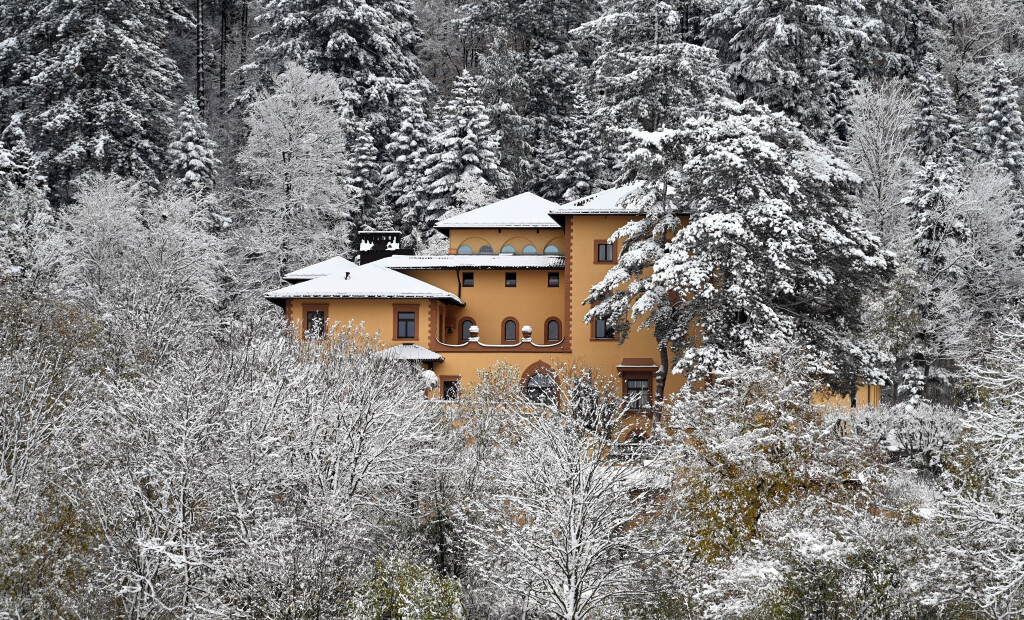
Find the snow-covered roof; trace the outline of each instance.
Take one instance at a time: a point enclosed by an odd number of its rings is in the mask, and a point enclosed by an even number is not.
[[[439,229],[466,228],[560,228],[559,224],[549,216],[549,211],[559,205],[532,193],[527,192],[439,221],[434,226]]]
[[[563,269],[565,264],[564,256],[548,255],[465,255],[410,256],[406,255],[394,255],[372,263],[392,269],[401,270],[440,269]]]
[[[337,256],[302,268],[291,272],[284,276],[284,280],[291,282],[296,281],[308,280],[328,275],[339,274],[344,274],[346,271],[351,272],[359,267],[359,265],[340,256]]]
[[[403,343],[380,351],[382,355],[391,359],[417,361],[442,361],[445,359],[441,355],[417,344],[409,343]]]
[[[438,299],[462,306],[466,305],[456,295],[412,277],[374,263],[358,267],[346,273],[327,275],[279,289],[266,294],[266,298],[273,300],[303,298],[329,298]]]
[[[634,204],[627,207],[620,206],[619,202],[625,197],[643,185],[640,181],[620,187],[615,187],[553,208],[548,212],[553,215],[598,215],[621,214],[632,215],[642,213],[641,209]]]

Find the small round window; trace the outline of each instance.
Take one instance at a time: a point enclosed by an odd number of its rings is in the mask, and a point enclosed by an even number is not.
[[[487,245],[482,245],[479,251],[479,254],[494,254],[493,248],[491,246]]]
[[[560,250],[557,246],[553,245],[549,245],[545,247],[544,252],[546,254],[559,254]]]
[[[501,249],[501,254],[514,254],[515,252],[515,247],[509,244],[505,244]]]
[[[468,254],[472,254],[472,248],[468,245],[464,244],[458,247],[457,253],[461,255]]]
[[[537,254],[537,249],[535,246],[531,245],[527,245],[523,248],[522,253],[525,254],[531,254],[529,255]]]

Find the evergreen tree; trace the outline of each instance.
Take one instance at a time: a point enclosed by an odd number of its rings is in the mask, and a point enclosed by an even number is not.
[[[809,139],[792,121],[750,102],[741,105],[719,98],[709,112],[684,122],[678,129],[638,135],[642,142],[634,152],[636,180],[644,184],[634,197],[644,209],[644,221],[629,223],[613,236],[623,241],[619,264],[590,292],[591,318],[605,316],[626,328],[632,320],[655,328],[655,337],[675,353],[674,372],[685,373],[692,383],[712,376],[730,356],[742,355],[759,343],[795,342],[804,347],[837,392],[853,393],[858,379],[876,378],[877,357],[859,335],[863,293],[888,277],[889,264],[876,239],[864,227],[849,198],[857,179],[840,161]],[[688,225],[678,231],[678,213],[690,213]],[[653,265],[649,278],[642,266]]]
[[[267,28],[255,38],[259,44],[255,54],[264,66],[291,60],[301,64],[311,71],[331,74],[337,77],[341,91],[357,117],[367,124],[377,146],[381,148],[388,135],[398,127],[401,121],[399,114],[401,104],[425,85],[413,50],[420,37],[409,0],[268,0],[256,20]]]
[[[25,135],[21,128],[21,115],[16,115],[0,135],[0,193],[14,191],[18,189],[32,189],[45,190],[45,179],[39,173],[39,161],[33,152],[29,149]]]
[[[950,353],[939,340],[936,324],[939,319],[939,296],[951,281],[956,279],[956,267],[951,264],[950,258],[954,246],[966,236],[966,229],[953,212],[954,195],[960,182],[948,163],[928,161],[919,172],[910,193],[903,201],[907,209],[912,233],[911,254],[919,282],[913,302],[916,313],[916,319],[909,359],[902,366],[899,389],[909,395],[911,407],[917,406],[924,397],[934,393],[943,382],[942,368],[949,360],[942,359]]]
[[[32,17],[9,43],[22,49],[12,72],[15,104],[25,111],[25,129],[58,198],[67,199],[72,177],[84,171],[95,170],[137,177],[159,177],[165,171],[164,156],[174,122],[170,94],[180,81],[176,68],[161,47],[167,34],[165,3],[161,0],[126,0],[100,3],[82,0],[27,0],[21,4]]]
[[[712,50],[683,41],[683,18],[670,5],[659,0],[604,0],[601,16],[580,26],[574,32],[583,42],[596,44],[596,57],[592,65],[590,78],[593,95],[601,103],[598,112],[610,126],[637,127],[650,131],[675,125],[710,96],[726,91],[724,75],[717,69],[718,62]]]
[[[425,213],[425,199],[420,190],[420,180],[423,174],[429,140],[435,130],[427,118],[422,100],[414,97],[401,108],[402,123],[399,128],[391,134],[389,141],[385,148],[385,162],[381,170],[382,203],[395,212],[391,226],[400,220],[407,233],[416,222],[420,222]]]
[[[427,199],[424,219],[419,222],[420,230],[427,231],[437,220],[462,212],[467,207],[459,201],[459,183],[489,185],[493,192],[501,192],[506,186],[506,175],[500,170],[497,151],[501,138],[490,128],[490,119],[481,98],[477,79],[465,72],[455,81],[450,98],[443,105],[438,123],[439,131],[431,138],[420,187]]]
[[[934,55],[929,54],[924,60],[920,69],[917,80],[916,112],[913,121],[913,143],[921,161],[947,161],[961,154],[960,136],[963,128],[960,124],[952,94],[945,78],[938,66],[938,62]]]
[[[172,137],[172,141],[169,146],[169,157],[172,175],[181,186],[195,192],[204,192],[213,188],[220,161],[214,156],[216,145],[208,135],[207,126],[201,115],[196,99],[188,97],[179,112],[178,125]]]
[[[1024,169],[1024,128],[1018,100],[1018,89],[1009,78],[1006,67],[1000,60],[994,64],[992,80],[983,90],[974,128],[975,148],[982,157],[996,164],[1018,179]]]
[[[357,126],[356,134],[352,140],[352,158],[347,182],[353,202],[354,215],[358,226],[366,225],[380,215],[376,213],[380,190],[380,168],[378,162],[378,151],[374,144],[373,136],[363,128]]]
[[[539,160],[539,194],[555,201],[572,201],[611,187],[615,178],[616,154],[614,145],[606,130],[593,113],[593,107],[582,95],[577,98],[575,112],[566,119],[563,125],[555,129],[553,139],[546,144]]]
[[[870,37],[864,29],[864,9],[858,0],[838,0],[832,3],[809,0],[727,0],[717,13],[710,18],[705,26],[709,45],[718,51],[737,96],[743,99],[751,98],[775,111],[783,112],[798,122],[813,138],[821,140],[833,135],[843,139],[846,133],[847,100],[852,92],[855,75],[853,53],[862,54],[871,46]]]

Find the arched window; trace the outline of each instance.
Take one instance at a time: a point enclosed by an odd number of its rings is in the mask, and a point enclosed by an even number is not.
[[[460,342],[463,343],[468,342],[470,338],[470,329],[474,324],[474,320],[467,318],[462,321],[460,325]]]
[[[461,255],[469,254],[473,254],[472,248],[468,245],[464,244],[459,246],[457,253]]]
[[[530,376],[526,383],[526,393],[528,398],[533,402],[544,405],[554,405],[557,387],[555,382],[551,375],[541,370]]]
[[[481,254],[494,254],[493,248],[489,245],[482,245],[478,253]]]
[[[506,319],[503,324],[503,339],[505,343],[514,342],[518,342],[518,327],[517,322],[513,319]]]
[[[552,244],[545,247],[544,254],[559,254],[560,250],[557,246]]]
[[[527,255],[532,255],[537,254],[537,248],[533,245],[527,245],[522,249],[522,254]]]
[[[505,244],[501,249],[500,253],[503,254],[514,254],[515,252],[515,247],[509,244]]]
[[[557,343],[561,338],[559,320],[551,318],[546,322],[546,340],[548,344]]]

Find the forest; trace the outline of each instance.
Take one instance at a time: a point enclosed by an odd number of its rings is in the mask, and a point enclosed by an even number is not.
[[[557,620],[1024,618],[1024,132],[1019,89],[1024,80],[1024,3],[1008,0],[0,0],[0,618]],[[683,373],[691,383],[677,394],[658,394],[659,425],[647,443],[620,445],[613,432],[627,407],[612,384],[581,364],[558,369],[557,394],[541,408],[522,393],[517,367],[486,367],[454,404],[427,400],[420,371],[382,355],[379,339],[350,324],[323,341],[298,337],[264,296],[290,271],[335,255],[354,257],[358,230],[401,230],[404,246],[429,254],[448,251],[434,222],[525,191],[562,203],[628,182],[645,215],[617,232],[619,261],[589,293],[590,317],[608,320],[620,335],[650,329],[660,346],[662,372]],[[862,380],[883,386],[881,406],[846,409],[813,404],[811,393],[845,393]]]

